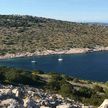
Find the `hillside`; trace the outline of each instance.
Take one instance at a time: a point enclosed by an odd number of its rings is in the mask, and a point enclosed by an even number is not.
[[[96,46],[96,45],[103,46],[108,46],[108,27],[103,25],[95,24],[79,23],[69,22],[51,19],[42,18],[40,17],[24,16],[4,15],[0,15],[0,54],[12,53],[23,52],[33,52],[38,50],[40,51],[48,49],[49,50],[61,49],[80,48],[92,48]]]
[[[24,99],[26,102],[27,97],[35,102],[36,101],[36,97],[34,96],[38,96],[34,93],[38,93],[37,92],[33,90],[41,89],[39,90],[38,91],[40,97],[42,89],[44,94],[41,96],[41,99],[38,98],[40,101],[36,102],[39,103],[43,100],[47,102],[48,100],[50,103],[52,94],[58,94],[62,96],[63,98],[61,102],[70,102],[72,105],[74,101],[74,104],[78,105],[78,102],[79,103],[83,103],[85,105],[89,105],[98,106],[105,100],[103,99],[108,99],[108,82],[104,83],[105,82],[96,82],[84,80],[82,80],[72,77],[66,76],[62,74],[52,73],[53,72],[46,73],[39,71],[33,70],[35,71],[27,71],[13,68],[5,67],[0,67],[0,95],[1,103],[3,103],[3,100],[8,101],[8,99],[12,99],[21,100],[20,102]],[[13,96],[11,91],[10,93],[10,90],[13,91],[13,89],[17,96],[20,95],[19,97],[16,98],[14,94]],[[22,89],[20,91],[24,91],[21,93],[19,93],[17,94],[16,90],[20,90],[18,88]],[[55,97],[53,101],[56,102],[58,102],[58,98]],[[43,97],[45,96],[46,98],[46,95],[50,95],[50,97],[44,99]],[[2,84],[6,86],[3,89]],[[75,107],[78,108],[83,108],[81,107]],[[11,85],[10,87],[7,85]],[[65,108],[69,108],[71,107],[67,107]],[[32,94],[32,95],[29,94],[33,93]],[[79,104],[80,106],[82,104]],[[52,106],[51,108],[53,108]],[[94,106],[93,108],[95,108]],[[50,104],[51,106],[51,103]]]

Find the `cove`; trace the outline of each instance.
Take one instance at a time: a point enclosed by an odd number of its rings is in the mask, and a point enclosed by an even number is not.
[[[9,59],[0,60],[0,66],[6,66],[18,68],[22,69],[31,70],[40,70],[46,72],[52,72],[63,73],[63,74],[71,76],[76,77],[83,79],[98,81],[108,81],[108,51],[104,51],[106,52],[96,52],[81,54],[62,55],[52,55],[43,56],[25,57]],[[61,57],[63,60],[64,61],[58,61],[58,58],[61,56]],[[31,62],[33,61],[37,61],[35,63]]]

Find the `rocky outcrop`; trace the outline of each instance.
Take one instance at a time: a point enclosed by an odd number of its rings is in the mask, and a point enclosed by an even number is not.
[[[82,108],[82,104],[69,99],[65,100],[64,99],[61,95],[55,94],[46,93],[46,92],[41,89],[33,88],[35,87],[24,86],[20,85],[22,86],[18,86],[6,85],[8,86],[1,85],[0,88],[0,108]],[[68,100],[68,104],[67,101],[67,100]]]
[[[108,108],[108,99],[103,100],[105,101],[97,108]]]
[[[0,108],[95,108],[92,106],[86,106],[83,104],[70,99],[69,98],[65,99],[60,95],[58,94],[54,94],[48,93],[41,89],[36,88],[22,85],[18,86],[8,85],[3,86],[5,85],[0,84]],[[103,100],[105,101],[97,108],[108,108],[108,99]]]

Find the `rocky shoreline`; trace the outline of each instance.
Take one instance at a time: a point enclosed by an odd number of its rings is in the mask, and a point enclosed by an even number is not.
[[[52,50],[38,51],[37,51],[33,53],[28,52],[24,52],[20,53],[21,52],[14,54],[10,54],[2,55],[1,54],[0,59],[7,59],[12,58],[23,57],[38,56],[47,55],[62,54],[75,54],[84,53],[88,53],[98,51],[108,51],[108,47],[97,47],[93,48],[72,48],[68,50],[54,50],[56,51]]]

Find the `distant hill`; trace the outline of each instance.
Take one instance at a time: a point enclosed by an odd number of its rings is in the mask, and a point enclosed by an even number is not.
[[[58,20],[50,19],[39,17],[26,16],[10,15],[0,15],[0,53],[3,54],[7,53],[7,52],[11,53],[22,52],[27,52],[25,51],[33,52],[37,50],[44,50],[49,49],[53,50],[58,49],[80,48],[91,48],[97,46],[95,45],[104,46],[108,46],[108,27],[104,25],[97,24],[83,23],[79,23],[63,21]]]
[[[88,24],[94,24],[102,26],[108,26],[108,23],[96,22],[88,22]]]

